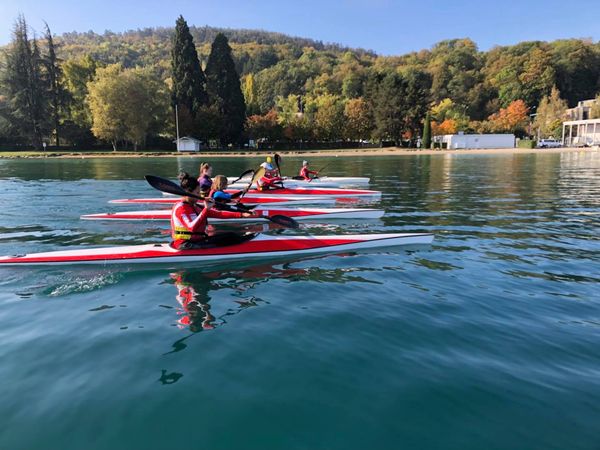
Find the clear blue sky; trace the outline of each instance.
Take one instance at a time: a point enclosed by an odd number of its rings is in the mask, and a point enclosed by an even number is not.
[[[32,27],[40,33],[43,29],[43,20],[47,21],[55,35],[69,31],[121,32],[130,29],[161,26],[173,26],[178,15],[182,14],[189,25],[260,29],[373,50],[382,55],[398,55],[427,48],[444,39],[466,37],[473,39],[483,51],[497,45],[507,45],[526,40],[553,40],[562,38],[585,37],[598,41],[600,37],[600,0],[579,0],[573,3],[555,0],[488,1],[484,0],[448,0],[444,1],[424,0],[295,0],[168,0],[0,0],[0,46],[10,42],[14,19],[22,12]]]

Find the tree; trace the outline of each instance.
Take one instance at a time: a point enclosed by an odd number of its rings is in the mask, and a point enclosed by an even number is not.
[[[501,132],[510,132],[521,136],[525,134],[525,131],[529,123],[529,118],[528,113],[529,109],[526,105],[523,100],[516,100],[510,104],[505,108],[503,108],[497,113],[490,116],[489,120],[492,131]]]
[[[344,116],[345,120],[344,135],[348,139],[356,141],[369,138],[373,128],[373,118],[369,107],[366,101],[361,97],[347,100],[344,109]]]
[[[164,114],[167,108],[168,96],[165,86],[146,69],[124,69],[118,64],[114,64],[98,70],[95,80],[87,84],[89,93],[87,98],[93,119],[92,131],[97,138],[111,142],[113,150],[117,151],[117,142],[122,141],[128,141],[134,143],[134,149],[144,144],[146,136],[154,126],[156,131],[164,121]]]
[[[222,115],[224,121],[220,138],[223,144],[240,143],[246,116],[246,105],[241,89],[239,76],[236,70],[228,41],[224,34],[218,33],[213,42],[206,67],[207,88],[211,104],[215,106]]]
[[[341,131],[344,125],[344,105],[339,96],[329,94],[325,94],[314,98],[317,108],[314,118],[315,128],[315,135],[318,140],[325,141],[332,141],[341,138]]]
[[[2,75],[2,83],[8,104],[8,119],[16,130],[38,149],[42,148],[43,139],[50,131],[48,92],[48,86],[44,74],[44,65],[36,38],[30,40],[28,36],[28,25],[22,15],[17,18],[13,31],[13,40],[5,55],[5,69]]]
[[[406,80],[399,74],[395,72],[391,72],[384,76],[376,91],[374,102],[375,135],[379,140],[389,139],[393,140],[397,146],[401,145],[402,135],[406,128],[406,121],[407,107],[405,102],[406,84]]]
[[[176,22],[175,32],[172,40],[171,63],[172,91],[172,103],[173,109],[177,104],[180,118],[180,128],[184,134],[192,134],[194,130],[194,120],[200,109],[208,104],[208,98],[206,90],[206,79],[201,67],[195,45],[188,26],[184,19],[181,15]]]
[[[426,115],[423,129],[422,146],[423,148],[428,149],[431,147],[431,114],[428,112]]]
[[[464,107],[458,106],[451,99],[446,98],[431,108],[432,115],[435,120],[435,124],[433,126],[435,130],[433,135],[444,134],[452,134],[459,130],[465,130],[468,128],[469,118],[464,111]],[[445,130],[449,129],[451,124],[454,131],[450,133],[438,133],[436,127],[438,127],[447,120],[451,120],[442,128]]]
[[[246,131],[249,136],[256,141],[262,140],[275,141],[281,138],[283,130],[277,119],[277,113],[274,109],[263,115],[253,115],[248,117],[246,124]]]
[[[533,126],[540,137],[547,137],[552,136],[558,138],[562,131],[562,121],[567,109],[567,102],[560,97],[560,93],[556,87],[553,87],[549,96],[545,96],[541,101],[537,109],[537,113],[534,120]]]
[[[48,49],[48,54],[45,61],[50,101],[50,112],[52,119],[52,124],[54,129],[55,141],[56,145],[60,146],[60,136],[61,118],[64,114],[64,107],[66,102],[67,94],[63,84],[63,76],[61,67],[55,51],[55,47],[51,31],[47,23],[45,23],[45,37]]]

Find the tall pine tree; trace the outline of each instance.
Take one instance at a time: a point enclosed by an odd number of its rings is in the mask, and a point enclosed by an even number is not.
[[[46,75],[49,90],[50,110],[52,125],[54,132],[56,145],[60,146],[60,134],[61,116],[66,100],[67,93],[63,85],[63,79],[62,70],[59,64],[59,61],[56,55],[54,42],[51,32],[47,23],[45,25],[45,38],[48,49],[48,53],[45,59]]]
[[[187,24],[181,15],[177,20],[172,46],[172,80],[173,84],[172,97],[172,105],[178,107],[180,127],[183,134],[191,134],[194,130],[194,120],[203,106],[207,105],[208,99],[205,86],[206,79],[201,67],[195,45]]]
[[[207,86],[210,102],[219,112],[222,119],[221,134],[220,138],[223,145],[231,143],[240,143],[246,118],[246,105],[241,89],[239,76],[236,70],[231,51],[228,41],[224,34],[220,33],[214,39],[206,68]]]
[[[13,31],[13,39],[5,55],[6,60],[5,69],[2,75],[2,84],[9,103],[9,119],[15,128],[27,142],[31,143],[36,148],[41,149],[44,136],[48,134],[50,128],[48,110],[48,98],[47,79],[44,72],[43,62],[36,39],[30,40],[28,34],[28,27],[25,19],[22,15],[17,18]]]

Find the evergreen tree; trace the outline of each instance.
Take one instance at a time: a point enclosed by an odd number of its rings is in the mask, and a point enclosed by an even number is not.
[[[401,146],[402,134],[406,129],[407,106],[405,100],[407,88],[407,82],[401,75],[395,72],[389,72],[383,79],[377,89],[374,105],[375,131],[375,136],[381,140],[390,139],[394,141],[396,146]]]
[[[13,32],[13,40],[5,55],[6,63],[2,78],[3,89],[8,99],[9,109],[8,119],[23,137],[38,149],[42,147],[43,137],[49,132],[47,86],[43,70],[43,63],[36,39],[30,40],[28,36],[28,27],[25,19],[22,15],[17,18]]]
[[[239,76],[235,68],[231,50],[227,39],[224,34],[220,33],[214,38],[206,68],[207,85],[210,101],[220,111],[223,121],[220,138],[223,144],[240,143],[246,118],[246,105],[241,89]]]
[[[202,107],[207,105],[208,99],[205,86],[206,79],[201,67],[195,45],[188,26],[184,19],[181,15],[177,20],[172,46],[171,61],[173,89],[172,94],[172,104],[174,108],[177,104],[180,121],[183,134],[188,134],[192,132],[194,127],[194,120]]]
[[[422,143],[422,148],[427,149],[431,148],[431,116],[429,112],[427,112],[425,119],[423,132]]]
[[[60,146],[60,136],[61,114],[66,101],[67,93],[63,85],[63,77],[62,70],[55,52],[55,46],[51,32],[46,22],[45,37],[48,49],[48,54],[45,59],[46,74],[49,92],[50,107],[51,119],[54,130],[56,146]]]

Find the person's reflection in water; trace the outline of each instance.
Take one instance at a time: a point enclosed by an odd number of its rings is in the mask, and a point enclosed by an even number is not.
[[[215,328],[214,322],[215,318],[210,313],[210,309],[208,293],[208,288],[204,291],[202,297],[191,282],[186,282],[185,277],[185,272],[179,272],[170,274],[171,278],[174,282],[178,290],[176,299],[181,306],[181,309],[177,311],[180,316],[178,320],[178,326],[181,328],[188,328],[193,332],[204,330],[210,330]]]

